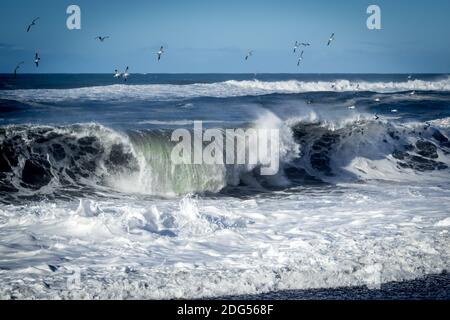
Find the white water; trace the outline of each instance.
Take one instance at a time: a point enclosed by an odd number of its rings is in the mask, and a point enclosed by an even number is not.
[[[166,299],[259,293],[275,290],[364,285],[374,288],[387,281],[412,279],[448,269],[450,261],[449,241],[450,191],[447,185],[428,187],[405,185],[380,184],[360,185],[341,185],[333,189],[313,189],[295,193],[277,193],[269,197],[257,196],[250,200],[240,200],[235,198],[199,199],[188,197],[169,200],[151,200],[131,197],[121,200],[41,203],[27,206],[0,206],[0,298],[147,298]],[[67,281],[77,269],[81,276],[79,286],[68,287]],[[52,272],[48,265],[57,266],[57,270]]]
[[[385,122],[368,123],[362,115],[331,122],[316,113],[308,113],[304,118],[300,116],[287,122],[317,122],[331,131],[345,129],[357,121],[366,131],[365,135],[357,134],[360,126],[354,126],[355,133],[334,146],[333,168],[339,171],[339,178],[346,174],[353,174],[365,181],[353,184],[338,182],[336,187],[298,187],[294,190],[255,195],[249,200],[221,196],[196,199],[191,196],[162,199],[130,194],[131,188],[152,187],[146,194],[165,189],[158,179],[140,185],[135,181],[123,186],[124,194],[103,192],[107,199],[94,196],[67,202],[58,201],[36,202],[26,205],[0,205],[0,298],[109,298],[171,299],[259,293],[277,290],[366,285],[372,288],[386,282],[412,279],[448,270],[450,263],[450,188],[447,170],[421,173],[395,168],[391,158],[376,156],[389,154],[391,144],[383,143],[387,131]],[[280,128],[283,144],[282,157],[287,161],[298,146],[293,142],[290,129],[277,117],[267,112],[254,125]],[[129,140],[104,128],[99,131],[93,126],[94,135],[103,137],[102,141],[129,144]],[[416,138],[406,135],[398,143],[415,143]],[[446,128],[446,119],[439,119],[435,125]],[[219,187],[224,185],[221,174],[215,173]],[[79,270],[80,284],[70,281]],[[446,156],[440,152],[437,160],[449,163]],[[144,170],[142,176],[152,177]]]
[[[380,180],[396,182],[406,182],[439,183],[448,181],[450,169],[420,171],[399,166],[399,160],[393,157],[393,153],[408,145],[414,148],[408,153],[413,156],[419,156],[418,151],[414,146],[420,141],[430,141],[434,147],[441,145],[433,136],[435,128],[425,129],[426,124],[421,122],[399,123],[391,123],[386,120],[374,121],[371,115],[362,113],[321,112],[306,108],[284,121],[272,112],[261,110],[251,126],[255,128],[274,128],[279,130],[280,138],[280,170],[278,175],[266,181],[271,186],[289,186],[289,182],[284,176],[284,165],[292,165],[306,170],[308,174],[327,182],[336,183],[344,181],[365,181]],[[170,159],[173,144],[167,142],[171,138],[147,132],[121,133],[97,124],[85,124],[56,128],[39,126],[21,127],[11,126],[7,127],[8,140],[21,135],[25,140],[20,145],[37,145],[27,137],[30,132],[37,132],[41,129],[53,130],[74,142],[79,138],[94,137],[98,143],[97,147],[105,151],[100,155],[84,155],[82,160],[95,160],[95,170],[87,176],[79,177],[81,182],[94,188],[103,187],[111,187],[120,192],[169,197],[186,195],[187,193],[220,192],[225,186],[236,186],[242,182],[257,187],[261,187],[251,172],[259,165],[190,165],[178,166],[173,164]],[[71,150],[64,141],[54,140],[46,144],[39,143],[38,147],[43,156],[48,157],[53,165],[53,178],[49,184],[39,190],[40,194],[57,192],[57,188],[61,186],[59,177],[69,180],[69,176],[57,173],[70,166],[78,151]],[[325,134],[335,134],[338,138],[322,150],[329,158],[329,165],[334,176],[327,176],[326,172],[314,169],[311,155],[318,152],[316,146]],[[118,171],[108,166],[110,152],[115,145],[121,145],[125,153],[130,155],[129,168],[123,163]],[[13,185],[23,195],[33,195],[37,191],[28,189],[22,185],[21,175],[27,154],[18,154],[19,164],[14,170]],[[50,155],[52,151],[44,148],[58,141],[65,146],[66,153],[71,156],[61,161],[53,160]],[[446,147],[436,147],[435,169],[438,164],[450,166],[450,158]],[[446,117],[429,122],[441,130],[444,135],[449,136]],[[298,125],[305,127],[305,134],[301,143],[295,140],[293,130]],[[407,158],[404,162],[411,163]]]
[[[115,85],[68,89],[34,89],[12,90],[0,90],[1,99],[13,99],[21,101],[46,102],[52,102],[78,100],[109,101],[122,101],[155,99],[159,100],[204,97],[215,97],[220,98],[272,94],[276,93],[285,94],[291,94],[309,92],[340,92],[369,91],[383,93],[387,93],[411,91],[450,91],[450,78],[434,81],[414,80],[399,82],[376,82],[341,80],[331,81],[301,81],[295,80],[267,82],[256,80],[237,81],[233,80],[208,84],[200,83],[185,85],[160,84],[144,85]]]

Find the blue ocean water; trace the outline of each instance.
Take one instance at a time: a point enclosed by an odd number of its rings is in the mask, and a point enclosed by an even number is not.
[[[450,75],[438,75],[168,74],[133,74],[126,80],[105,74],[20,75],[0,75],[0,234],[2,246],[0,250],[0,297],[19,297],[192,298],[258,294],[286,290],[364,286],[375,289],[387,282],[410,280],[442,272],[449,268],[450,182]],[[277,128],[281,134],[280,171],[275,177],[261,177],[257,166],[219,165],[174,165],[168,156],[173,147],[169,137],[175,128],[193,129],[194,121],[202,121],[204,128]],[[74,291],[66,288],[66,280],[75,268],[81,273],[81,289]]]
[[[358,105],[358,110],[371,113],[390,114],[392,109],[397,109],[403,119],[425,121],[448,116],[448,75],[414,75],[414,79],[408,79],[408,75],[341,75],[241,74],[135,74],[126,82],[114,78],[109,74],[69,75],[33,75],[20,75],[16,80],[10,75],[0,75],[2,123],[7,124],[27,123],[32,124],[67,124],[91,121],[119,128],[148,128],[142,121],[156,119],[162,121],[189,120],[213,120],[239,122],[252,121],[255,116],[254,106],[261,107],[288,117],[290,111],[287,105],[317,100],[320,105],[320,111],[335,110],[357,99],[366,102]],[[409,99],[407,94],[414,90],[421,91],[428,99]],[[376,102],[371,98],[381,96],[392,97],[391,93],[397,93],[395,101],[387,100]],[[406,93],[406,99],[402,101],[400,93]]]

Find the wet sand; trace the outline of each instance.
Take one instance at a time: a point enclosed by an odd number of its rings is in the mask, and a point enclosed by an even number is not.
[[[369,289],[365,286],[324,289],[292,290],[272,292],[256,295],[249,295],[222,297],[216,299],[220,300],[224,299],[237,300],[450,300],[450,274],[446,272],[438,275],[429,275],[423,278],[409,281],[397,282],[393,282],[382,284],[380,289]]]

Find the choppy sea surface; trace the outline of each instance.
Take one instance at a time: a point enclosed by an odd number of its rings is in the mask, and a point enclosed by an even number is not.
[[[298,298],[307,298],[318,292],[330,298],[365,298],[368,289],[379,298],[390,297],[383,288],[396,288],[402,298],[449,298],[447,282],[450,263],[450,75],[381,75],[165,74],[131,75],[127,82],[108,75],[21,75],[15,78],[0,74],[0,299],[83,298],[132,299],[214,298],[229,296],[290,298],[295,291]],[[274,176],[260,176],[258,165],[174,165],[170,159],[172,130],[182,128],[192,130],[194,121],[202,121],[204,128],[277,128],[280,133],[280,172]],[[433,279],[427,292],[420,279]],[[441,286],[447,287],[437,295],[431,294]]]

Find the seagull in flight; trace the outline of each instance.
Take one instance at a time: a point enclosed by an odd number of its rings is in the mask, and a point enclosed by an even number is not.
[[[127,81],[128,80],[129,72],[128,74],[129,67],[127,66],[125,71],[123,75],[124,81]]]
[[[122,73],[121,73],[116,69],[115,71],[114,78],[121,78],[122,77]]]
[[[24,61],[20,61],[22,62],[18,63],[14,70],[14,78],[18,77],[17,76],[17,72],[21,65],[24,64]]]
[[[332,33],[332,34],[329,39],[327,45],[327,46],[331,46],[329,45],[333,42],[331,41],[334,41],[335,35],[335,33]]]
[[[40,18],[41,17],[36,17],[38,18],[35,18],[29,26],[28,25],[27,32],[28,32],[30,31],[32,27],[36,25],[36,23]]]
[[[304,51],[301,51],[300,57],[299,57],[298,61],[297,66],[299,66],[301,61],[303,60],[303,57]]]
[[[39,63],[41,59],[39,56],[39,55],[36,51],[34,62],[36,65],[36,67],[39,67]]]
[[[245,60],[248,60],[250,56],[251,57],[253,54],[253,50],[252,50],[248,52],[245,58]]]
[[[163,46],[161,46],[159,51],[157,52],[158,60],[159,62],[161,58],[161,57],[164,52],[164,50]]]
[[[101,41],[99,42],[104,42],[105,40],[111,38],[108,36],[102,36],[104,37],[100,36],[98,36],[94,39],[97,40],[97,39]]]
[[[301,46],[306,46],[304,47],[310,46],[310,43],[300,43]]]
[[[298,41],[295,41],[295,44],[293,49],[293,53],[295,53],[299,46],[299,45]]]

